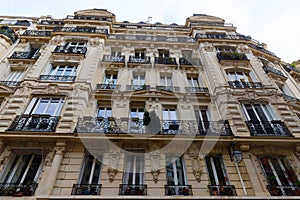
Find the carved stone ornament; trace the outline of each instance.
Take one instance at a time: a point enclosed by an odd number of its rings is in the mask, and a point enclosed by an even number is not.
[[[209,52],[214,51],[214,46],[211,44],[205,43],[205,45],[203,45],[202,49],[203,47],[203,50],[207,51],[211,51]]]
[[[152,173],[154,183],[157,183],[158,181],[158,177],[160,173],[160,155],[155,153],[152,153],[152,155],[150,155],[150,165],[151,175]]]
[[[192,167],[192,171],[195,177],[196,181],[200,182],[201,181],[201,177],[203,172],[201,162],[199,156],[196,154],[190,154],[191,161]]]
[[[109,181],[112,182],[113,182],[113,181],[115,177],[118,172],[118,165],[120,157],[120,152],[116,151],[112,151],[114,152],[111,152],[109,158],[110,156],[109,163],[109,164],[107,172],[109,177]]]
[[[152,174],[154,183],[157,183],[158,181],[158,177],[160,173],[160,170],[152,170],[151,173]]]
[[[118,172],[118,171],[119,170],[115,169],[109,167],[107,171],[109,177],[109,181],[112,182],[113,182],[113,181],[115,177]]]

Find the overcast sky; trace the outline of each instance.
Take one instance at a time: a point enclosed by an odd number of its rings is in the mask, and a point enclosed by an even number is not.
[[[255,39],[268,45],[268,49],[273,52],[285,62],[291,62],[300,59],[298,48],[300,45],[300,0],[182,0],[150,0],[146,1],[142,0],[9,0],[1,3],[0,10],[0,15],[28,16],[37,17],[44,15],[51,15],[55,18],[63,18],[69,15],[73,15],[75,11],[84,9],[97,8],[106,9],[115,14],[117,21],[127,21],[134,22],[147,21],[149,15],[153,17],[152,23],[159,22],[167,24],[173,23],[184,24],[187,17],[191,16],[196,13],[216,16],[225,19],[226,23],[233,23],[239,33],[250,36]]]

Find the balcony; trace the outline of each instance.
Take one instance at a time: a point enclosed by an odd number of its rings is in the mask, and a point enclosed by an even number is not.
[[[141,57],[129,56],[128,66],[131,67],[131,66],[146,65],[150,65],[151,63],[150,57]]]
[[[116,84],[112,84],[106,83],[108,84],[97,84],[96,86],[96,90],[118,90],[120,89],[120,85]]]
[[[37,60],[39,58],[40,54],[39,49],[34,49],[31,51],[16,51],[7,59],[32,59]]]
[[[137,185],[121,184],[120,183],[119,190],[119,195],[147,195],[147,185],[141,185],[143,184]]]
[[[26,115],[28,114],[22,114],[24,115],[20,115],[16,116],[16,117],[11,125],[7,130],[8,131],[20,131],[39,132],[55,132],[56,127],[58,123],[60,117],[58,116],[54,116],[38,114]]]
[[[100,195],[102,184],[73,184],[73,186],[72,190],[71,195]]]
[[[203,123],[199,123],[195,120],[160,120],[152,119],[149,125],[145,126],[143,120],[133,118],[133,119],[124,118],[118,119],[111,117],[106,118],[100,117],[84,117],[79,119],[76,128],[77,132],[84,133],[109,134],[149,134],[172,135],[183,135],[190,136],[188,135],[207,136],[231,136],[233,135],[229,124],[227,120],[211,121]]]
[[[108,30],[104,28],[88,27],[56,27],[52,30],[55,32],[67,32],[84,33],[90,33],[99,34],[103,34],[107,35],[108,34]]]
[[[261,46],[253,44],[248,44],[248,46],[254,49],[269,55],[274,57],[278,57],[275,55],[276,54],[266,49]]]
[[[160,91],[175,92],[179,92],[180,90],[180,88],[179,87],[171,86],[156,86],[156,91]]]
[[[170,196],[180,195],[187,196],[191,196],[193,195],[192,190],[192,186],[190,185],[165,185],[165,195]]]
[[[288,101],[300,103],[300,99],[299,99],[295,97],[284,94],[282,94],[284,98]]]
[[[102,61],[104,63],[107,65],[112,66],[117,66],[124,67],[125,65],[125,57],[124,55],[120,56],[114,56],[108,55],[104,55]]]
[[[175,58],[167,57],[155,57],[155,64],[159,64],[170,65],[177,65],[176,60]]]
[[[9,39],[11,43],[14,43],[18,38],[17,34],[10,28],[7,26],[1,26],[0,29],[0,35],[4,35],[5,36]]]
[[[288,79],[287,78],[283,73],[281,70],[271,67],[265,66],[263,66],[264,71],[273,78],[281,80],[283,82],[284,82]]]
[[[62,82],[71,82],[75,81],[76,77],[77,76],[70,76],[54,75],[40,75],[39,80],[53,81]]]
[[[219,52],[218,54],[217,52],[217,57],[219,61],[219,62],[226,61],[249,61],[245,54],[244,53],[234,52]]]
[[[0,186],[0,196],[12,196],[16,197],[27,196],[33,196],[35,192],[38,185],[38,184],[34,182],[35,183],[28,184],[24,184],[6,183],[1,183]]]
[[[286,71],[290,73],[295,79],[300,80],[300,69],[293,66],[288,66],[284,67]]]
[[[261,82],[248,82],[236,80],[237,81],[228,81],[229,85],[233,88],[254,88],[259,89],[257,88],[262,88],[262,86]]]
[[[211,196],[234,196],[238,195],[236,194],[236,190],[234,185],[225,185],[227,186],[219,185],[208,185],[209,192]]]
[[[209,91],[208,88],[204,87],[185,87],[185,91],[188,93],[202,93],[208,95],[209,95]]]
[[[27,36],[40,37],[51,37],[51,31],[45,31],[31,30],[27,30],[21,35],[25,37]]]
[[[236,35],[230,34],[207,34],[197,33],[195,37],[195,39],[200,39],[205,40],[209,39],[209,40],[213,39],[222,40],[238,40],[249,41],[252,39],[248,37],[240,34],[234,34]]]
[[[292,136],[292,135],[283,122],[279,120],[267,121],[256,121],[252,120],[250,121],[246,121],[246,123],[249,129],[251,136]]]
[[[15,87],[19,86],[21,82],[19,81],[0,81],[1,84],[11,87]]]
[[[183,70],[187,69],[194,70],[198,67],[202,65],[201,60],[199,59],[193,58],[189,59],[183,58],[179,58],[180,69],[184,69]]]
[[[127,85],[126,88],[127,91],[135,91],[144,90],[149,91],[150,89],[150,85]]]
[[[300,196],[300,187],[294,186],[281,186],[271,185],[267,185],[267,187],[272,197],[273,196]]]
[[[59,53],[70,54],[74,54],[85,55],[87,51],[87,47],[72,47],[60,46],[56,46],[56,47],[52,53]]]

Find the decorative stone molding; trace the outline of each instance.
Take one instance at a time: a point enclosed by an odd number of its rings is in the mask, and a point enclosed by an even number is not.
[[[196,180],[199,182],[201,181],[201,178],[203,171],[201,163],[201,157],[200,159],[199,154],[195,153],[190,153],[189,156],[191,160],[192,170],[192,171],[194,175]]]
[[[55,148],[54,146],[55,155],[63,155],[66,149],[66,143],[62,142],[57,142]]]
[[[4,150],[0,157],[0,173],[3,169],[4,165],[5,162],[6,164],[6,162],[9,157],[11,153],[11,148],[8,148]]]
[[[154,183],[157,183],[158,181],[158,177],[160,173],[160,155],[157,153],[153,152],[152,154],[151,152],[150,159],[150,165],[151,175],[152,173]]]
[[[265,154],[274,154],[287,156],[291,153],[289,151],[280,147],[275,146],[271,145],[267,145],[265,146],[259,146],[255,147],[254,145],[252,152],[252,153],[256,155]]]
[[[244,144],[240,145],[240,150],[243,152],[248,152],[250,149],[250,145],[248,144]]]
[[[110,153],[109,158],[109,164],[107,172],[109,177],[109,181],[112,182],[113,182],[113,181],[115,177],[118,172],[118,167],[120,156],[120,152],[116,151],[114,151]]]
[[[206,44],[202,46],[202,48],[203,50],[211,52],[214,51],[214,46],[212,44],[204,43]]]
[[[109,167],[107,171],[109,177],[109,181],[112,182],[113,182],[114,178],[118,172],[118,171],[119,170],[115,169]]]

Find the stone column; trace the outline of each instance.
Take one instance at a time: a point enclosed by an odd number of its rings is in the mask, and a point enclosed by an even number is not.
[[[56,179],[61,165],[63,159],[63,155],[65,151],[66,147],[66,143],[64,142],[57,142],[55,147],[53,151],[54,151],[52,163],[50,168],[44,180],[40,185],[40,187],[38,193],[40,195],[44,196],[48,196],[52,194],[53,188],[55,184]]]

